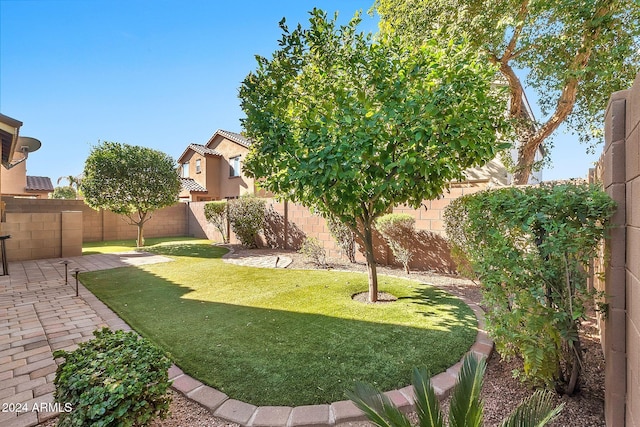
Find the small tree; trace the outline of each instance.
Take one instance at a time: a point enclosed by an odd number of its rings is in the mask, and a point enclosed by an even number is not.
[[[325,218],[331,235],[336,241],[338,245],[347,257],[351,263],[356,263],[356,245],[355,234],[349,227],[342,223],[339,219],[329,213]]]
[[[55,187],[53,192],[51,196],[52,199],[76,199],[76,190],[71,186],[57,186],[59,187]]]
[[[409,263],[413,254],[412,248],[415,237],[415,218],[408,214],[398,214],[391,213],[382,216],[376,220],[375,226],[385,239],[392,251],[395,258],[403,264],[406,273],[410,274]]]
[[[130,220],[130,224],[138,227],[137,247],[144,246],[143,228],[145,223],[150,220],[153,211],[176,203],[180,189],[180,183],[173,159],[162,152],[148,148],[113,142],[105,141],[92,148],[86,161],[82,180],[80,186],[87,204],[94,209],[105,209],[124,216]]]
[[[228,207],[226,200],[219,201],[216,201],[205,203],[204,212],[206,220],[214,225],[222,237],[224,244],[228,243],[228,217],[227,213]]]
[[[464,357],[458,380],[452,392],[448,425],[452,427],[479,427],[483,426],[484,408],[480,397],[486,365],[484,359],[479,360],[470,353]],[[411,427],[410,419],[396,407],[388,397],[367,384],[358,383],[353,391],[346,394],[374,425],[381,427]],[[554,407],[551,392],[538,391],[524,401],[501,423],[499,427],[541,427],[554,420],[563,409],[564,403]],[[413,370],[413,386],[419,425],[426,427],[445,427],[444,417],[437,397],[430,381],[430,376],[424,368]]]
[[[357,33],[358,17],[341,28],[322,11],[313,9],[308,30],[299,26],[292,32],[281,22],[283,37],[271,60],[258,56],[258,69],[247,76],[240,89],[241,106],[246,115],[243,123],[246,133],[254,142],[244,165],[248,175],[259,178],[262,187],[286,199],[316,208],[325,215],[331,214],[351,229],[363,243],[369,274],[369,301],[376,302],[378,286],[372,235],[373,221],[394,205],[406,203],[417,208],[424,199],[436,199],[452,180],[460,179],[465,169],[485,163],[510,144],[502,144],[497,137],[507,133],[503,97],[492,83],[497,69],[489,65],[463,40],[455,40],[445,47],[439,47],[435,41],[416,49],[408,49],[392,38],[382,38],[374,42],[370,35]]]
[[[586,185],[563,184],[563,185],[503,189],[478,193],[456,199],[445,210],[446,231],[453,244],[465,253],[477,278],[481,281],[484,300],[487,305],[487,327],[495,341],[497,350],[506,358],[518,354],[524,361],[524,379],[551,386],[567,394],[573,394],[579,384],[582,359],[580,336],[581,321],[585,315],[585,305],[594,300],[587,287],[585,270],[596,253],[599,243],[604,236],[607,222],[615,209],[615,204],[608,195],[598,188]]]
[[[265,220],[266,202],[262,199],[248,194],[242,196],[238,199],[230,200],[228,206],[228,213],[230,222],[234,233],[243,245],[250,248],[254,248],[257,246],[256,241],[259,232],[263,229]]]
[[[298,252],[302,254],[308,258],[312,263],[323,268],[327,268],[326,256],[326,252],[324,248],[318,239],[314,237],[305,239],[299,251]]]

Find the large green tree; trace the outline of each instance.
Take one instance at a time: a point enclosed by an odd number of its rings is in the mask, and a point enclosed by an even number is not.
[[[254,142],[243,167],[249,175],[259,178],[264,188],[280,196],[312,207],[338,218],[354,232],[363,243],[369,272],[369,300],[377,300],[377,279],[372,234],[373,221],[394,205],[405,203],[418,208],[424,199],[434,199],[441,195],[450,181],[460,178],[465,169],[488,161],[507,145],[498,141],[498,135],[507,128],[504,112],[504,98],[491,83],[497,70],[464,42],[453,42],[442,48],[433,43],[424,44],[418,49],[409,49],[392,38],[382,38],[373,42],[371,36],[357,31],[358,16],[342,27],[337,25],[336,18],[328,19],[325,12],[315,9],[310,13],[309,28],[289,31],[283,19],[280,24],[283,32],[280,46],[271,59],[257,56],[258,67],[245,78],[240,89],[241,106],[246,115],[243,123],[246,133]]]
[[[515,170],[516,183],[525,184],[534,165],[534,156],[541,144],[564,122],[572,132],[577,133],[583,142],[600,140],[604,109],[611,93],[629,87],[640,67],[640,3],[636,0],[377,0],[375,6],[381,17],[380,28],[382,33],[402,36],[410,45],[419,45],[431,39],[435,30],[444,42],[465,32],[477,48],[485,52],[487,60],[498,67],[510,90],[509,114],[518,120],[518,158]],[[537,92],[540,107],[545,118],[535,127],[529,118],[522,100],[523,82],[518,75],[526,75],[524,82]]]
[[[144,247],[143,228],[145,223],[150,220],[153,211],[176,203],[180,189],[180,183],[174,160],[163,152],[149,148],[105,141],[93,147],[86,161],[80,188],[84,195],[86,203],[94,209],[105,209],[123,215],[138,227],[137,246]]]

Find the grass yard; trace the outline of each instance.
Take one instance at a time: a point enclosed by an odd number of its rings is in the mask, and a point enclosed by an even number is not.
[[[477,326],[473,312],[457,298],[430,286],[408,280],[379,276],[380,289],[398,296],[397,302],[373,305],[353,301],[351,295],[367,290],[367,276],[363,274],[325,271],[259,269],[223,263],[220,258],[226,250],[200,241],[153,246],[145,249],[174,258],[173,262],[136,267],[81,273],[81,281],[135,329],[165,349],[177,365],[190,375],[234,398],[257,405],[299,405],[325,403],[345,399],[344,393],[356,381],[365,381],[387,390],[410,385],[411,368],[423,364],[433,373],[439,373],[458,361],[474,342]]]
[[[136,250],[136,239],[124,240],[104,241],[83,243],[83,255],[97,254],[102,253],[112,253]],[[199,242],[202,243],[206,240],[189,237],[164,237],[162,238],[145,238],[145,251],[149,247],[168,244],[190,242],[195,243]]]

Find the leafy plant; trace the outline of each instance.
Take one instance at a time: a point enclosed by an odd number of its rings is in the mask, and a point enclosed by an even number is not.
[[[54,382],[56,386],[54,396],[58,403],[72,404],[73,411],[61,413],[58,426],[146,426],[154,417],[166,418],[169,410],[170,397],[167,393],[169,387],[168,372],[171,362],[163,353],[149,341],[138,337],[134,332],[114,331],[104,328],[94,332],[95,338],[87,342],[81,343],[75,351],[71,352],[60,350],[54,352],[54,357],[66,359],[58,366]]]
[[[228,207],[226,199],[219,201],[214,201],[206,203],[204,207],[204,213],[206,220],[214,225],[222,237],[224,244],[228,243],[228,216],[227,211]]]
[[[480,397],[486,365],[484,358],[479,360],[469,352],[464,358],[458,380],[452,394],[448,419],[448,425],[454,427],[479,427],[483,425],[483,404]],[[369,385],[358,383],[353,391],[348,391],[347,395],[374,425],[382,427],[410,427],[411,423],[406,415],[393,405],[389,398]],[[564,404],[554,407],[551,392],[537,391],[517,407],[499,426],[504,427],[543,426],[555,419],[563,408]],[[425,369],[413,369],[412,381],[415,397],[416,410],[420,427],[444,427],[445,423],[440,404],[430,381],[430,376]]]
[[[411,247],[415,238],[415,218],[408,214],[395,213],[391,213],[382,216],[377,219],[375,223],[376,229],[382,234],[392,251],[396,259],[402,263],[407,274],[410,274],[409,263],[413,254]]]
[[[355,234],[348,226],[341,222],[339,218],[331,214],[327,214],[325,218],[331,235],[336,241],[338,245],[347,257],[351,263],[356,263],[356,245]]]
[[[599,243],[605,235],[606,225],[615,208],[615,202],[599,188],[583,184],[562,184],[522,188],[508,188],[478,193],[456,199],[445,211],[446,232],[453,246],[465,253],[476,277],[481,281],[484,299],[489,309],[487,313],[487,326],[496,343],[497,350],[505,357],[518,355],[524,359],[523,379],[555,387],[560,391],[571,395],[578,388],[581,366],[580,322],[585,317],[585,304],[594,299],[587,287],[585,270],[590,260],[595,256]]]
[[[312,237],[310,238],[306,238],[298,252],[304,255],[309,259],[316,265],[323,267],[323,268],[327,266],[326,259],[326,252],[324,248],[317,238]]]
[[[369,300],[375,303],[378,293],[378,282],[372,232],[374,221],[392,206],[405,203],[417,207],[423,200],[439,197],[452,180],[461,178],[465,169],[486,163],[511,144],[504,144],[510,129],[504,115],[505,93],[493,83],[497,69],[480,56],[477,49],[470,49],[467,40],[456,37],[445,47],[432,40],[417,48],[407,48],[395,37],[382,37],[374,41],[372,36],[358,31],[359,16],[342,26],[320,9],[314,9],[310,14],[308,29],[300,25],[290,31],[283,19],[280,24],[283,33],[278,48],[270,58],[257,56],[257,68],[245,78],[240,89],[241,106],[246,116],[242,123],[247,135],[254,142],[244,164],[247,175],[259,179],[261,187],[279,196],[336,217],[354,233],[362,244],[367,262],[369,282]]]
[[[238,199],[230,200],[228,206],[228,213],[229,219],[232,229],[236,236],[244,246],[251,248],[257,247],[256,238],[258,234],[263,228],[265,220],[266,202],[262,199],[248,194],[242,196]]]
[[[52,199],[76,199],[77,195],[76,190],[71,186],[56,186],[51,196]]]

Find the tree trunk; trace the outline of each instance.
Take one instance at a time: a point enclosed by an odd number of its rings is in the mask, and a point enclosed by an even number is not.
[[[140,248],[144,246],[144,242],[143,231],[144,224],[145,223],[141,222],[137,224],[138,231],[137,229],[137,239],[136,244],[137,248]]]
[[[136,224],[138,228],[137,239],[136,244],[137,248],[140,248],[144,246],[143,228],[146,221],[147,213],[142,213],[138,212],[139,220]]]
[[[575,393],[578,388],[581,370],[581,344],[579,339],[573,343],[573,351],[571,357],[571,370],[569,380],[565,392],[567,395],[571,396]]]
[[[371,224],[363,224],[363,241],[366,257],[368,271],[369,289],[368,301],[372,303],[377,302],[378,286],[376,264],[374,253],[372,233]]]

